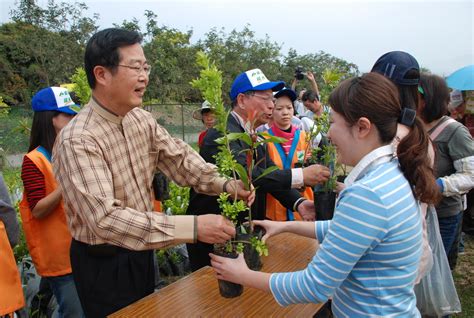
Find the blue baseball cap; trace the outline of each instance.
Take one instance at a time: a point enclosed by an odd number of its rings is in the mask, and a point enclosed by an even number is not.
[[[284,88],[275,93],[274,94],[274,98],[278,98],[283,96],[287,96],[293,102],[296,100],[297,96],[296,97],[296,92],[290,88],[284,87]]]
[[[372,72],[376,72],[392,80],[394,83],[402,85],[419,85],[419,78],[405,78],[408,71],[413,70],[420,71],[419,65],[417,61],[413,56],[408,53],[401,51],[393,51],[384,54],[376,61],[372,69]]]
[[[231,87],[230,96],[231,100],[235,100],[240,93],[244,93],[248,91],[261,91],[270,89],[273,91],[279,91],[284,87],[285,83],[282,81],[273,82],[269,81],[262,71],[259,69],[254,69],[247,71],[240,74],[236,77]]]
[[[41,90],[35,94],[32,100],[32,107],[35,112],[50,111],[56,111],[74,115],[78,113],[80,106],[73,102],[67,89],[60,87],[49,87]]]

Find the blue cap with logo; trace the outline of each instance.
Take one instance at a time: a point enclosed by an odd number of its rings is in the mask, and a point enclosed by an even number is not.
[[[407,73],[411,70],[419,71],[419,65],[417,61],[413,56],[408,53],[401,51],[393,51],[385,54],[380,57],[375,63],[372,69],[372,72],[376,72],[392,80],[394,83],[402,85],[419,85],[419,77],[415,78],[406,78]]]
[[[270,89],[273,91],[277,91],[283,88],[285,84],[283,81],[272,82],[267,79],[263,72],[259,69],[254,69],[247,71],[240,74],[236,77],[231,87],[230,96],[231,100],[235,100],[240,93],[244,93],[248,91],[261,91]]]
[[[56,111],[74,115],[78,113],[80,106],[73,102],[67,89],[60,87],[49,87],[41,90],[35,94],[32,100],[32,107],[35,112],[50,111]]]

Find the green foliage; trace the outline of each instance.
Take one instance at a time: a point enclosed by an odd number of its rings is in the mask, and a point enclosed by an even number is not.
[[[3,100],[2,96],[0,96],[0,119],[2,119],[8,116],[10,108],[9,107]]]
[[[20,230],[22,227],[22,221],[20,217],[19,210],[19,204],[23,187],[23,184],[21,178],[21,169],[19,168],[13,169],[3,169],[2,172],[4,179],[5,183],[10,194],[11,199],[12,203],[17,213],[17,218],[20,225]],[[24,232],[21,229],[20,231],[19,243],[13,250],[14,255],[17,262],[18,262],[22,259],[29,254],[25,239]]]
[[[252,172],[254,164],[253,154],[257,146],[261,144],[257,139],[257,134],[237,133],[228,133],[226,125],[229,112],[225,111],[221,96],[222,74],[214,64],[208,58],[204,53],[200,52],[197,55],[197,64],[202,68],[200,72],[200,77],[191,82],[192,86],[199,89],[204,98],[209,101],[216,115],[217,123],[214,128],[223,135],[215,142],[219,143],[219,152],[215,157],[217,165],[221,175],[229,176],[235,180],[238,175],[248,190],[250,190],[252,185]],[[251,223],[251,210],[243,201],[236,198],[231,202],[229,200],[230,194],[226,193],[221,193],[218,199],[219,206],[221,210],[221,214],[236,224],[239,214],[248,210],[248,219]],[[248,144],[249,148],[246,154],[247,158],[247,170],[236,161],[230,147],[230,142],[235,140],[242,140]],[[244,249],[241,243],[236,244],[231,240],[226,245],[227,252],[234,250],[240,251]]]
[[[190,187],[183,187],[179,186],[173,182],[169,181],[169,199],[163,201],[163,206],[165,211],[169,210],[173,215],[185,215],[189,204]]]
[[[10,107],[8,115],[1,119],[0,120],[0,148],[3,148],[5,154],[17,153],[24,153],[27,151],[29,143],[29,135],[31,124],[31,119],[32,113],[31,109],[27,109],[14,106],[15,107]]]
[[[315,149],[315,155],[319,158],[318,163],[330,168],[331,174],[329,178],[322,186],[320,191],[327,192],[335,190],[336,188],[337,177],[334,173],[334,167],[336,163],[336,150],[335,146],[329,143],[329,144],[323,146],[319,148]]]
[[[321,97],[321,102],[326,105],[328,104],[328,100],[331,92],[334,90],[344,77],[344,75],[340,70],[327,68],[323,71],[322,76],[321,75],[324,84],[321,89],[320,91]],[[329,129],[329,127],[326,128]]]
[[[324,83],[325,85],[319,85],[320,92],[323,96],[322,100],[324,101],[324,96],[328,97],[332,89],[326,87],[325,76],[326,70],[332,70],[330,71],[340,75],[339,81],[358,75],[358,67],[354,64],[333,56],[323,51],[315,53],[300,55],[294,49],[290,49],[287,56],[284,57],[280,73],[278,78],[291,83],[294,78],[294,71],[297,66],[302,66],[304,71],[312,71],[318,83]],[[308,88],[309,83],[303,80],[297,83],[296,89]]]
[[[296,51],[291,49],[285,57],[281,51],[281,45],[270,40],[268,36],[259,39],[247,24],[240,30],[212,29],[194,44],[191,43],[192,30],[180,31],[171,27],[158,25],[156,13],[145,9],[146,30],[142,32],[139,19],[133,17],[114,25],[143,33],[145,37],[144,51],[152,68],[149,85],[145,96],[147,100],[157,100],[161,103],[168,102],[202,102],[199,92],[187,84],[199,74],[200,66],[194,63],[197,51],[204,51],[222,72],[220,86],[207,86],[217,90],[221,94],[229,91],[232,81],[239,72],[257,67],[261,68],[269,78],[281,79],[291,83],[295,66],[302,65],[305,69],[314,71],[318,82],[322,82],[322,73],[325,68],[332,69],[342,74],[343,79],[359,73],[355,65],[321,51],[314,54],[298,55]],[[42,88],[67,82],[72,74],[83,64],[83,56],[86,42],[97,29],[98,14],[86,15],[88,8],[84,3],[68,3],[50,0],[42,6],[31,0],[17,0],[17,6],[10,14],[13,22],[0,25],[0,88],[0,92],[7,105],[28,104],[33,94]],[[222,98],[226,104],[230,100],[225,93]]]
[[[220,208],[221,210],[221,214],[231,221],[235,224],[237,223],[237,219],[239,214],[242,212],[249,210],[249,208],[245,203],[245,202],[241,200],[237,200],[230,202],[229,200],[230,194],[224,192],[219,194],[219,196],[217,200]]]
[[[183,256],[180,254],[174,249],[167,249],[169,258],[172,263],[177,264],[181,263],[183,260]]]
[[[268,248],[263,241],[262,241],[255,237],[251,237],[250,240],[252,246],[257,252],[260,256],[268,256]]]
[[[74,74],[71,77],[71,81],[75,84],[74,87],[74,92],[78,98],[81,104],[82,105],[86,104],[90,99],[91,95],[91,90],[88,83],[86,74],[84,68],[81,67],[76,69]]]

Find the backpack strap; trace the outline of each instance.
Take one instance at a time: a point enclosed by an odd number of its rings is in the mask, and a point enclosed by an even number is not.
[[[429,134],[431,140],[434,141],[443,130],[449,125],[457,121],[451,118],[449,118],[446,120],[441,124],[433,131]]]

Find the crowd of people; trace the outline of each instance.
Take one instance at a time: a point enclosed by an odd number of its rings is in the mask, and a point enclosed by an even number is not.
[[[465,93],[450,91],[444,79],[436,75],[422,73],[416,59],[406,52],[396,51],[381,55],[369,73],[342,81],[329,95],[328,105],[324,105],[313,72],[298,75],[288,89],[283,81],[269,81],[260,69],[245,70],[235,78],[230,90],[231,108],[227,121],[227,132],[234,133],[259,131],[287,140],[281,143],[260,144],[255,151],[256,161],[251,174],[258,178],[248,190],[242,181],[220,177],[215,164],[221,135],[213,126],[216,120],[212,105],[207,100],[192,115],[206,127],[199,137],[198,152],[181,140],[173,137],[141,106],[151,68],[141,46],[142,38],[137,32],[114,28],[96,32],[88,42],[85,52],[85,70],[93,97],[79,112],[66,89],[51,86],[36,93],[32,101],[34,116],[28,153],[24,157],[21,174],[24,190],[20,211],[27,244],[37,271],[56,297],[59,317],[104,317],[152,293],[155,287],[154,250],[186,242],[192,271],[211,264],[218,278],[270,292],[280,305],[330,302],[333,316],[340,317],[392,316],[421,317],[414,286],[426,280],[434,263],[445,256],[453,270],[462,241],[463,217],[473,226],[468,211],[472,203],[469,194],[474,185],[474,145],[466,121]],[[213,254],[213,244],[226,242],[236,234],[235,225],[219,214],[218,195],[223,192],[235,194],[251,207],[253,223],[265,228],[264,240],[285,231],[319,240],[320,246],[304,270],[287,273],[265,273],[249,269],[242,255],[234,260]],[[0,303],[0,316],[8,316],[25,305],[11,247],[17,244],[18,226],[11,203],[0,178],[0,247],[9,253],[0,260],[0,284],[10,293]],[[319,147],[321,140],[326,140],[336,147],[338,163],[352,167],[351,172],[337,188],[338,195],[333,219],[319,222],[313,203],[319,198],[312,188],[327,181],[333,171],[324,165],[307,162],[311,149]],[[192,187],[186,215],[170,216],[156,211],[152,182],[157,170],[178,185]],[[426,215],[435,207],[445,255],[431,254]],[[244,151],[250,146],[240,140],[232,140],[230,147],[236,161],[246,168],[249,163]],[[328,133],[313,134],[316,119],[324,115],[331,119]],[[312,88],[294,91],[301,76],[307,79]],[[279,168],[266,175],[265,170],[273,165]]]

